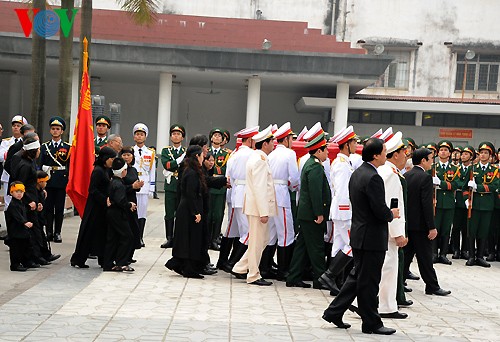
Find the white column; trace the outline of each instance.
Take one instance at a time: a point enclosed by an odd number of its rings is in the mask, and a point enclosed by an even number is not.
[[[349,90],[349,83],[338,83],[336,90],[336,103],[334,121],[334,134],[338,133],[342,128],[347,126],[348,112]]]
[[[79,80],[81,76],[79,73],[79,69],[78,65],[73,65],[72,82],[72,87],[71,108],[70,121],[69,125],[70,129],[69,136],[69,143],[72,144],[76,120],[77,118],[79,103],[79,91],[80,93],[79,84]],[[92,93],[92,87],[91,90]]]
[[[27,117],[26,113],[22,113],[22,107],[21,109],[22,100],[21,77],[18,73],[13,73],[10,77],[10,85],[9,108],[9,118],[14,116],[20,114]]]
[[[258,76],[254,76],[248,79],[247,107],[246,122],[246,127],[250,127],[259,125],[260,94],[261,81]]]
[[[156,145],[158,153],[161,153],[162,148],[168,145],[169,141],[169,130],[171,123],[171,115],[172,93],[172,74],[160,72],[159,91],[158,116],[157,117],[157,136]]]
[[[415,120],[415,126],[422,126],[423,118],[423,111],[416,111]]]

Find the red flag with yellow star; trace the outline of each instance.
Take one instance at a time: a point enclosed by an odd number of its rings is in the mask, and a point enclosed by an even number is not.
[[[88,42],[86,37],[83,42],[84,46],[83,59],[83,68],[79,107],[74,132],[72,144],[70,151],[71,156],[70,161],[69,178],[67,188],[67,192],[79,214],[82,218],[87,200],[91,174],[93,170],[93,164],[95,160],[94,149],[94,139],[92,117],[91,95],[89,78],[88,73],[88,55],[87,48]]]

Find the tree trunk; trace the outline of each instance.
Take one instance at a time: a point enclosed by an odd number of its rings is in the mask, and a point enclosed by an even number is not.
[[[45,110],[45,84],[46,62],[46,42],[45,37],[40,37],[33,29],[32,34],[32,95],[31,118],[31,124],[35,127],[38,132],[42,132]],[[45,0],[34,0],[33,7],[41,10],[45,10],[46,6]]]
[[[80,57],[79,68],[79,74],[81,77],[83,70],[83,41],[86,36],[88,43],[88,57],[89,55],[88,64],[88,70],[89,78],[90,80],[91,71],[90,67],[91,63],[91,49],[92,45],[91,45],[92,15],[92,0],[83,0],[81,10],[81,22],[80,45],[80,54],[79,59]],[[79,85],[79,90],[81,86],[81,78],[80,76]]]
[[[58,113],[65,121],[67,125],[64,138],[66,141],[70,130],[69,129],[71,113],[72,82],[73,62],[72,50],[73,44],[73,28],[72,26],[67,37],[60,33],[60,44],[59,67],[58,92]],[[61,0],[61,9],[72,10],[74,7],[74,0]],[[72,15],[71,11],[69,15]]]

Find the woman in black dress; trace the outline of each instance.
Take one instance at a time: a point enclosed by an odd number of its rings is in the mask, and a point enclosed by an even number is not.
[[[79,231],[76,246],[70,262],[72,267],[85,268],[89,267],[85,263],[90,253],[98,256],[98,262],[100,266],[104,264],[103,257],[107,234],[107,230],[106,215],[108,194],[111,177],[111,168],[113,160],[116,156],[116,151],[106,146],[100,149],[99,154],[94,164],[94,169],[91,175],[89,187],[89,193]]]
[[[203,193],[206,192],[206,183],[204,174],[202,170],[202,163],[204,158],[202,148],[198,146],[189,146],[183,164],[183,172],[180,181],[180,201],[178,206],[176,215],[174,244],[172,252],[173,257],[166,263],[166,267],[188,278],[204,278],[200,273],[203,268],[203,255],[204,245],[202,220],[203,206]]]
[[[123,180],[123,182],[126,188],[127,200],[137,204],[137,198],[136,193],[141,189],[144,184],[144,181],[139,180],[138,172],[133,166],[135,163],[134,153],[133,148],[128,146],[121,149],[120,156],[123,158],[127,165],[127,173]],[[137,211],[128,211],[128,220],[133,236],[132,250],[130,256],[130,262],[133,263],[137,261],[133,259],[134,250],[142,248],[141,247],[139,224]]]

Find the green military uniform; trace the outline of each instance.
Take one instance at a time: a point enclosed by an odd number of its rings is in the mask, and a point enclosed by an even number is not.
[[[96,116],[95,123],[96,127],[99,124],[106,124],[109,130],[111,127],[111,121],[108,116],[101,115],[97,117]],[[98,154],[98,153],[101,148],[102,147],[107,144],[107,135],[105,138],[101,138],[97,137],[94,140],[95,149],[95,153]]]
[[[182,161],[181,155],[182,157],[185,153],[187,149],[181,146],[177,148],[173,146],[167,146],[162,149],[160,160],[164,168],[165,184],[164,182],[165,198],[164,204],[165,210],[165,215],[164,217],[167,242],[160,247],[164,248],[168,248],[172,246],[172,242],[174,226],[174,221],[176,213],[177,201],[178,172],[180,164]],[[170,129],[170,135],[174,131],[180,131],[184,137],[185,133],[184,127],[177,125],[173,125]]]
[[[467,223],[468,209],[465,203],[468,193],[468,189],[467,184],[470,179],[471,165],[467,166],[462,165],[458,167],[458,172],[457,176],[462,186],[456,189],[455,196],[455,209],[451,239],[452,243],[452,248],[454,252],[453,259],[457,259],[461,258],[465,259],[469,259],[468,248]],[[473,147],[469,146],[465,146],[462,150],[462,152],[469,152],[471,155],[471,160],[473,160],[475,156],[475,151]],[[461,234],[462,240],[459,239]]]
[[[472,215],[469,221],[468,231],[469,239],[469,259],[465,265],[471,266],[475,264],[485,267],[491,266],[483,259],[490,226],[495,204],[495,198],[500,181],[498,174],[498,168],[489,164],[483,165],[479,163],[474,165],[473,170],[473,176],[477,189],[473,192],[472,209]],[[494,149],[491,143],[485,142],[480,144],[479,151],[485,149],[494,154]],[[477,242],[477,252],[474,261],[474,256],[475,246]]]
[[[315,288],[321,288],[318,278],[326,271],[324,244],[324,234],[331,204],[331,191],[321,161],[312,155],[306,162],[301,173],[301,184],[297,215],[298,226],[294,251],[287,280],[287,285],[292,285],[301,282],[302,275],[306,258],[308,255],[312,268]],[[324,139],[323,133],[321,135],[308,144],[312,146],[319,140]],[[324,219],[321,224],[317,224],[313,221],[323,214]]]
[[[438,233],[438,237],[435,241],[440,245],[435,247],[435,253],[439,247],[439,255],[438,262],[446,264],[452,264],[446,257],[450,238],[451,227],[453,222],[455,207],[455,190],[463,186],[458,175],[458,168],[449,161],[445,163],[438,161],[435,166],[435,174],[441,181],[436,192],[436,200],[435,223]],[[448,148],[451,154],[454,146],[448,141],[442,141],[438,143],[438,149],[443,147]]]
[[[396,298],[398,305],[407,302],[404,289],[404,252],[403,248],[398,248],[398,276],[397,287]],[[402,186],[403,192],[403,198],[405,213],[405,217],[409,217],[407,215],[408,210],[407,205],[407,181],[401,173],[398,173],[400,181]],[[407,221],[405,224],[405,237],[407,237]]]
[[[490,227],[490,232],[488,240],[488,251],[489,255],[486,261],[500,261],[500,182],[498,186],[494,195],[495,198],[494,209]],[[499,164],[494,165],[497,169],[497,178],[500,178],[500,172],[499,168],[500,166],[500,162]]]
[[[219,237],[224,216],[226,197],[226,186],[219,189],[213,188],[209,189],[210,197],[210,202],[208,216],[208,222],[211,239],[211,247],[218,250],[218,245],[216,241]],[[215,162],[213,169],[213,177],[223,177],[226,173],[227,162],[231,152],[225,148],[214,148],[213,146],[208,150],[213,154]],[[210,140],[213,134],[218,133],[223,134],[223,130],[215,127],[210,133]]]

